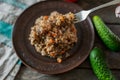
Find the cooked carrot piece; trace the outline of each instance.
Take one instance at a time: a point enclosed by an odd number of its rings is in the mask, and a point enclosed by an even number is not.
[[[50,53],[51,58],[52,57],[55,57],[55,53]]]
[[[48,18],[48,16],[44,16],[44,19],[47,20]]]
[[[52,36],[55,37],[58,35],[55,33],[53,33]]]
[[[60,16],[60,20],[63,21],[64,21],[64,17],[62,16]]]
[[[55,40],[51,39],[49,41],[50,44],[54,43],[54,41]]]
[[[61,58],[57,58],[57,62],[60,63],[62,62],[62,59]]]

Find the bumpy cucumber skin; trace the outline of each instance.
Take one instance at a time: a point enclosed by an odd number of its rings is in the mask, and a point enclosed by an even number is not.
[[[120,38],[111,31],[105,24],[99,16],[94,16],[93,19],[94,24],[96,29],[98,33],[98,34],[104,43],[110,50],[115,51],[120,51]]]
[[[98,79],[99,80],[117,80],[115,78],[108,67],[107,68],[107,64],[106,64],[104,55],[101,49],[96,47],[91,51],[90,56],[90,60],[91,66]]]

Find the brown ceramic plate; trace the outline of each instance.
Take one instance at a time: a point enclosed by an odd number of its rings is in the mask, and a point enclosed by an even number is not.
[[[35,4],[28,8],[20,15],[15,24],[13,32],[13,44],[16,52],[18,56],[22,61],[25,65],[31,68],[36,70],[41,73],[50,74],[56,74],[65,72],[70,70],[80,65],[88,56],[90,51],[93,46],[94,40],[94,30],[91,22],[89,18],[88,18],[84,21],[80,23],[75,24],[75,25],[77,29],[78,40],[77,44],[73,47],[73,49],[69,51],[71,55],[71,56],[63,60],[63,61],[61,64],[56,62],[56,59],[54,59],[46,57],[41,56],[39,53],[37,53],[33,46],[31,46],[30,42],[28,39],[30,32],[31,27],[33,26],[36,19],[42,15],[49,15],[52,11],[56,11],[60,12],[64,14],[65,13],[71,12],[75,13],[80,11],[82,9],[77,5],[72,3],[68,3],[59,1],[44,1],[46,2],[42,2]]]

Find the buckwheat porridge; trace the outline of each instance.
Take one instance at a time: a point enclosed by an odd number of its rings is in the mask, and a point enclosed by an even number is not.
[[[60,62],[61,64],[62,60],[63,54],[68,55],[68,53],[67,52],[74,46],[77,41],[77,32],[73,22],[74,20],[74,14],[70,12],[66,14],[62,15],[64,14],[59,13],[56,11],[52,12],[49,16],[42,16],[40,17],[36,20],[34,25],[31,29],[30,36],[29,34],[29,39],[31,43],[35,48],[37,52],[38,52],[43,56],[49,56],[51,58],[55,58],[59,64]]]

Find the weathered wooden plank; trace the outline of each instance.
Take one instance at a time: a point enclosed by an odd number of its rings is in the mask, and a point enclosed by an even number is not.
[[[57,75],[47,75],[39,73],[30,69],[25,67],[26,66],[23,66],[19,73],[20,74],[16,76],[15,80],[97,80],[97,79],[93,72],[92,73],[92,69],[75,69],[65,73]],[[120,71],[118,70],[113,70],[114,75],[119,79],[120,79]]]
[[[87,76],[88,77],[91,76],[89,80],[91,79],[92,80],[96,80],[96,78],[94,74],[93,74],[91,70],[87,70],[83,69],[79,70],[80,69],[75,69],[65,73],[57,75],[47,75],[41,74],[37,72],[23,66],[23,67],[20,71],[18,76],[16,76],[16,80],[87,80]],[[82,76],[85,75],[86,77]]]
[[[115,14],[115,10],[117,5],[114,6],[112,6],[98,10],[90,14],[90,16],[98,15],[102,17],[100,18],[104,18],[102,19],[107,23],[115,23],[113,24],[118,23],[120,24],[120,18],[116,18]]]
[[[77,5],[78,3],[81,7],[82,6],[83,9],[90,9],[99,5],[106,3],[110,1],[113,1],[111,0],[78,0],[78,1]]]

